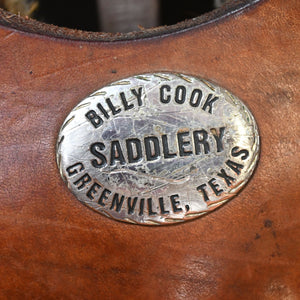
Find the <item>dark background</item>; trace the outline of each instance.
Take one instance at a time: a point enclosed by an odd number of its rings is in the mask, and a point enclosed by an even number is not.
[[[83,1],[73,0],[39,0],[39,8],[33,17],[41,21],[59,26],[90,31],[102,31],[98,26],[99,22],[97,14],[97,7],[96,0]],[[169,25],[198,16],[213,9],[213,0],[160,0],[160,25]]]

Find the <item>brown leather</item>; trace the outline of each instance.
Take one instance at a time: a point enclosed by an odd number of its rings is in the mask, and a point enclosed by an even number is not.
[[[177,33],[155,34],[150,38],[141,38],[128,41],[102,42],[81,41],[25,32],[9,28],[9,19],[0,29],[0,76],[1,110],[0,145],[1,149],[0,172],[1,187],[0,192],[0,299],[238,299],[300,299],[300,276],[299,134],[299,0],[268,0],[243,11],[203,25],[195,26]],[[180,72],[206,78],[224,87],[243,100],[253,113],[260,129],[261,141],[260,161],[254,176],[238,196],[213,213],[183,224],[158,227],[136,226],[114,221],[92,211],[75,199],[61,179],[55,161],[55,144],[59,129],[66,116],[79,101],[92,92],[110,82],[136,74],[152,71],[165,71]]]

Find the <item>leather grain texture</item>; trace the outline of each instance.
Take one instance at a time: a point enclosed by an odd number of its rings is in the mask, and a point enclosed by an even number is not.
[[[268,0],[253,7],[205,25],[167,34],[127,41],[106,42],[77,40],[30,33],[12,28],[8,24],[0,26],[0,93],[1,97],[0,156],[0,299],[300,299],[300,270],[299,105],[299,0]],[[71,109],[90,93],[111,82],[137,74],[154,71],[180,72],[208,79],[227,89],[244,101],[252,112],[258,124],[261,138],[261,150],[259,163],[251,180],[238,196],[213,213],[183,224],[159,227],[137,226],[114,221],[95,213],[76,200],[60,177],[55,160],[55,145],[60,126]]]

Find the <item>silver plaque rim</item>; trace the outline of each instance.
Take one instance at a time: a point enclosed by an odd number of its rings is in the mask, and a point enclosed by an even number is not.
[[[241,190],[251,177],[259,159],[260,145],[260,139],[257,125],[253,115],[247,107],[242,101],[226,90],[219,86],[204,79],[194,76],[179,73],[161,72],[141,74],[122,79],[105,86],[96,91],[84,99],[69,113],[60,129],[56,146],[56,155],[57,165],[61,176],[76,198],[85,205],[99,213],[115,220],[129,223],[145,225],[167,225],[182,222],[196,218],[214,210],[234,197]],[[228,106],[236,107],[231,113],[236,114],[234,118],[239,118],[248,124],[245,132],[250,133],[251,146],[249,149],[250,157],[246,165],[247,170],[241,169],[242,175],[237,182],[225,191],[225,195],[218,200],[212,200],[210,204],[204,209],[197,211],[189,209],[191,201],[185,201],[182,207],[182,211],[179,215],[172,213],[168,209],[169,214],[163,215],[159,214],[159,208],[156,202],[156,215],[151,216],[149,215],[137,216],[136,210],[133,216],[125,212],[121,207],[121,212],[111,211],[108,208],[100,206],[94,199],[91,201],[84,196],[92,183],[87,184],[83,192],[76,190],[72,181],[80,173],[79,168],[74,178],[68,179],[68,174],[66,171],[67,165],[65,157],[73,151],[68,150],[71,146],[65,146],[66,143],[72,144],[68,138],[74,131],[78,131],[85,126],[90,125],[87,120],[83,121],[82,111],[86,112],[92,106],[91,102],[104,101],[106,91],[115,90],[116,94],[123,90],[127,86],[128,88],[142,86],[147,91],[146,85],[152,82],[156,84],[171,83],[174,81],[187,85],[192,84],[201,86],[203,93],[217,95],[225,102],[224,107],[218,107],[224,110],[221,115],[229,119],[226,114],[230,114],[224,109]],[[146,111],[139,107],[134,113],[144,114],[143,117],[147,119]],[[211,173],[203,182],[207,182],[216,173],[213,168],[209,168]],[[211,187],[219,191],[223,189],[213,181]],[[112,115],[107,120],[102,116],[105,125],[113,120]],[[200,189],[196,192],[200,194],[203,199],[205,191]],[[80,149],[84,147],[77,141],[75,149]],[[82,151],[82,157],[86,157],[86,149]],[[198,112],[201,115],[207,112],[208,109]],[[81,133],[85,139],[90,133]],[[95,181],[102,185],[103,183],[96,177]],[[81,121],[77,125],[76,122],[79,117]],[[222,166],[218,166],[218,170],[223,168]],[[148,97],[145,92],[145,97],[143,101]],[[101,188],[107,187],[105,183]],[[108,96],[113,97],[112,92]],[[90,176],[94,181],[94,175]],[[190,180],[186,180],[186,186]],[[96,194],[95,188],[92,194]]]

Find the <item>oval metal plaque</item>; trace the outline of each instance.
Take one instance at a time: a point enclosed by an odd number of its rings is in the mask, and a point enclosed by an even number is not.
[[[227,91],[207,81],[186,75],[167,73],[157,73],[135,76],[113,83],[95,92],[78,104],[67,117],[60,131],[57,144],[57,162],[62,176],[69,188],[79,200],[96,211],[115,219],[133,223],[154,225],[178,222],[199,216],[213,210],[234,196],[248,180],[254,169],[258,158],[259,146],[258,130],[253,116],[243,103]]]

